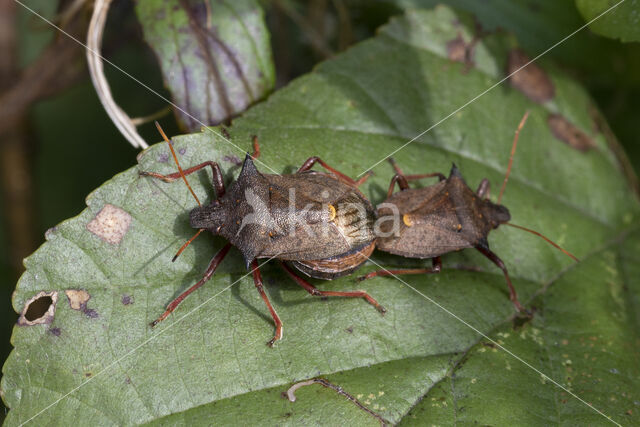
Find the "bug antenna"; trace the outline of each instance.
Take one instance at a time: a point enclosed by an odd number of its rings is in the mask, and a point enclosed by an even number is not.
[[[157,121],[155,121],[156,127],[164,139],[167,143],[169,147],[180,174],[186,185],[200,207],[201,204],[198,198],[188,182],[186,177],[179,163],[177,156],[171,143],[169,139]]]
[[[516,225],[512,223],[504,223],[506,225],[526,231],[540,237],[553,246],[558,249],[571,258],[575,261],[580,262],[578,258],[545,236],[540,233],[536,231],[522,226]]]
[[[173,263],[183,251],[202,233],[205,229],[199,229],[195,235],[190,238],[187,242],[185,242],[172,259]]]
[[[521,120],[516,130],[509,159],[507,171],[496,203],[500,204],[511,170],[514,156],[515,155],[519,134],[525,123],[529,115],[529,111],[527,110]]]

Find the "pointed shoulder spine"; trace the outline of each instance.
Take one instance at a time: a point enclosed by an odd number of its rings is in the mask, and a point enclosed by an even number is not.
[[[454,163],[452,163],[452,165],[450,173],[450,177],[456,176],[454,177],[462,178],[462,176],[456,164]]]
[[[258,172],[253,162],[251,155],[247,153],[245,159],[243,163],[242,169],[240,173],[239,178],[246,176],[253,176],[258,174]]]

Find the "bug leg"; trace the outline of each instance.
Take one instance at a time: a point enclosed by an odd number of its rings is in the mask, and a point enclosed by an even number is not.
[[[227,254],[232,245],[228,242],[213,258],[210,263],[202,278],[195,284],[182,293],[169,304],[162,315],[151,323],[151,327],[155,326],[171,314],[184,299],[210,279],[220,263]]]
[[[394,186],[397,183],[401,191],[405,190],[409,188],[408,182],[418,180],[425,178],[434,177],[438,177],[440,182],[446,179],[446,178],[443,174],[438,172],[434,173],[421,174],[415,175],[405,175],[399,167],[393,158],[389,158],[389,161],[392,165],[396,173],[392,179],[388,190],[387,197],[391,196],[393,192]]]
[[[258,137],[255,135],[253,135],[252,139],[253,147],[253,151],[252,156],[251,154],[252,159],[257,159],[260,155],[260,147],[258,141]]]
[[[506,267],[501,259],[487,247],[480,246],[476,246],[476,249],[484,255],[495,264],[503,271],[509,289],[510,295],[510,299],[514,305],[517,311],[530,315],[530,314],[521,304],[518,299],[516,291],[511,281]]]
[[[396,173],[392,179],[388,192],[388,196],[392,195],[393,185],[397,182],[401,190],[405,190],[409,188],[408,183],[409,181],[413,181],[431,177],[438,177],[440,182],[447,179],[443,174],[438,172],[434,173],[421,174],[413,175],[405,175],[399,167],[393,158],[389,158],[389,161],[392,165]]]
[[[300,277],[285,263],[281,261],[281,266],[290,277],[300,286],[313,296],[318,296],[322,297],[335,296],[358,298],[363,298],[372,305],[383,315],[387,310],[382,306],[365,291],[360,290],[358,291],[348,291],[344,292],[332,291],[322,291],[317,289],[316,287],[309,283],[304,279]]]
[[[283,335],[283,325],[280,319],[272,305],[264,289],[263,283],[259,269],[257,260],[255,260],[251,263],[252,273],[253,277],[255,286],[266,305],[274,321],[276,330],[274,336],[267,344],[270,347],[272,347],[276,341],[281,339]]]
[[[477,195],[482,199],[488,199],[490,194],[490,181],[486,178],[484,178],[480,183],[476,192]]]
[[[298,170],[297,173],[303,172],[311,169],[315,163],[318,163],[326,169],[332,173],[342,181],[352,186],[357,187],[364,183],[371,175],[371,171],[368,171],[364,176],[357,180],[355,180],[348,176],[342,173],[330,166],[317,156],[308,158]]]
[[[225,194],[225,189],[222,172],[218,164],[212,161],[208,161],[195,166],[194,166],[183,171],[185,176],[195,172],[208,166],[212,167],[213,175],[213,184],[218,198]],[[162,180],[166,182],[171,182],[182,177],[179,172],[165,175],[154,172],[140,171],[139,176],[148,176]]]
[[[371,272],[363,276],[358,277],[357,280],[361,281],[377,277],[390,276],[410,274],[433,274],[441,272],[442,264],[440,257],[435,257],[432,261],[432,268],[410,269],[402,269],[390,270],[384,269]]]
[[[387,196],[388,199],[393,193],[394,188],[396,184],[397,183],[400,188],[401,191],[405,190],[409,188],[408,183],[404,175],[399,174],[395,174],[392,178],[388,191]]]
[[[446,178],[442,173],[436,172],[435,173],[431,173],[414,175],[405,175],[405,179],[408,181],[412,181],[431,177],[438,177],[440,182],[441,181],[446,180]]]

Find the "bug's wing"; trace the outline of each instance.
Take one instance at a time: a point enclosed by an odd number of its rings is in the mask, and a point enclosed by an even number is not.
[[[423,224],[411,227],[410,232],[408,227],[402,227],[398,236],[382,238],[378,239],[378,249],[386,252],[411,258],[432,258],[450,252],[466,248],[473,247],[467,239],[454,231],[443,229],[440,224]]]
[[[375,237],[372,232],[374,213],[371,205],[358,190],[328,175],[316,172],[289,175],[265,175],[269,181],[268,209],[277,224],[277,232],[270,235],[270,241],[257,256],[263,258],[275,256],[281,259],[292,260],[311,260],[322,259],[341,255],[355,248],[374,241]]]
[[[385,202],[396,206],[396,212],[393,212],[393,206],[379,207],[378,213],[380,218],[388,216],[390,220],[381,226],[383,234],[378,240],[378,248],[383,251],[412,258],[432,258],[453,251],[473,247],[468,234],[463,228],[460,219],[460,215],[450,196],[449,189],[446,181],[426,188],[406,190],[396,193]]]

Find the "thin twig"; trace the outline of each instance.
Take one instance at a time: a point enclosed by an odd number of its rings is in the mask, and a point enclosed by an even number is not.
[[[304,386],[315,384],[319,384],[326,388],[332,389],[337,393],[343,396],[356,405],[360,409],[364,411],[378,420],[382,426],[388,425],[388,422],[378,414],[374,412],[361,403],[353,396],[347,392],[340,386],[335,385],[328,381],[322,378],[315,378],[305,381],[299,382],[291,386],[286,392],[282,393],[283,397],[286,397],[290,402],[296,402],[295,391]]]
[[[127,114],[117,104],[113,98],[109,85],[104,74],[102,59],[100,54],[101,50],[103,33],[107,18],[109,8],[112,0],[96,0],[87,35],[87,46],[86,53],[87,61],[92,82],[100,100],[107,113],[117,128],[128,141],[132,145],[137,148],[147,148],[148,144],[144,140],[138,133],[135,125]]]

